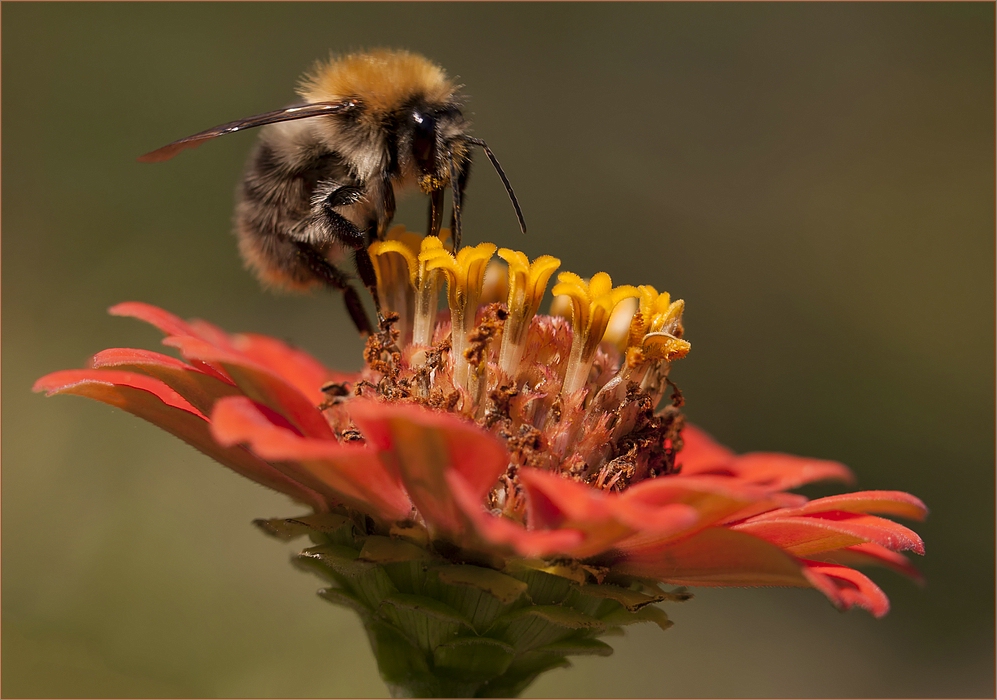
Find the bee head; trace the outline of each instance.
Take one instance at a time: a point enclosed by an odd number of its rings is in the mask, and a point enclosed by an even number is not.
[[[410,145],[412,158],[417,171],[420,187],[427,194],[449,185],[452,158],[462,164],[467,156],[467,148],[462,141],[466,130],[460,110],[453,106],[433,107],[425,105],[415,105],[409,111],[407,118],[411,135]]]

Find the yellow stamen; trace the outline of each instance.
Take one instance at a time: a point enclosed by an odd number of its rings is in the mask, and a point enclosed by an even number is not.
[[[373,243],[369,249],[377,278],[378,294],[383,308],[400,313],[399,328],[403,342],[409,342],[407,332],[410,323],[412,328],[411,343],[417,345],[431,345],[436,318],[441,272],[428,269],[422,253],[448,253],[444,240],[449,237],[449,230],[443,228],[439,237],[431,236],[423,237],[407,230],[402,226],[395,226],[389,232],[386,240]]]
[[[395,226],[388,232],[387,240],[374,242],[368,249],[375,272],[377,283],[377,292],[382,310],[396,312],[399,316],[397,327],[400,333],[399,339],[403,343],[411,342],[408,333],[414,313],[414,301],[418,278],[418,254],[421,237],[415,233],[406,231],[404,226]]]
[[[479,302],[481,305],[497,302],[504,302],[508,296],[509,289],[508,272],[508,266],[500,260],[492,259],[487,266],[481,295]]]
[[[638,308],[638,302],[636,298],[627,298],[618,304],[611,315],[603,341],[613,344],[622,354],[628,346],[631,323]],[[559,297],[566,300],[566,297]]]
[[[631,322],[627,353],[627,363],[632,366],[654,361],[670,362],[684,357],[692,346],[686,341],[681,339],[684,329],[682,325],[683,299],[672,302],[667,292],[659,293],[652,285],[642,285],[639,289],[639,308]]]
[[[602,340],[612,314],[617,305],[625,299],[640,296],[639,290],[629,284],[614,288],[610,276],[604,272],[597,273],[587,282],[576,274],[562,271],[558,276],[558,283],[552,290],[555,295],[565,295],[571,298],[573,339],[568,365],[562,389],[562,394],[569,394],[585,386],[596,350]]]
[[[533,318],[536,314],[552,273],[560,266],[560,260],[548,255],[542,255],[530,263],[525,253],[505,248],[498,250],[498,256],[507,262],[509,283],[508,302],[508,317],[505,323],[499,361],[499,367],[514,379],[515,370],[522,357],[529,328]]]
[[[420,262],[425,264],[427,274],[438,270],[446,277],[448,302],[451,310],[451,337],[455,384],[469,390],[468,365],[464,352],[467,347],[467,337],[472,330],[488,262],[494,254],[497,247],[489,242],[462,248],[455,256],[441,246],[427,245],[431,238],[426,238],[423,243],[423,249],[419,256]]]

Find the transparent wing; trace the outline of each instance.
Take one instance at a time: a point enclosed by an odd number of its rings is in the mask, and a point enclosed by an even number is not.
[[[340,113],[358,106],[360,101],[351,99],[337,102],[318,102],[288,107],[238,120],[221,125],[178,140],[137,158],[139,162],[152,163],[169,160],[183,150],[197,147],[202,143],[220,136],[274,123]]]

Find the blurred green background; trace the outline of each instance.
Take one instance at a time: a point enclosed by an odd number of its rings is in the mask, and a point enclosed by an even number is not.
[[[112,303],[138,299],[229,328],[269,333],[295,342],[335,367],[357,368],[360,347],[337,297],[265,295],[242,268],[229,232],[233,191],[254,136],[232,135],[162,165],[138,165],[136,156],[183,135],[289,103],[297,76],[329,52],[388,45],[424,52],[465,83],[475,131],[495,149],[516,189],[531,229],[523,239],[500,183],[481,158],[470,187],[464,237],[561,256],[565,268],[586,275],[606,269],[618,283],[651,283],[686,299],[691,355],[672,373],[687,396],[689,416],[736,450],[771,449],[840,460],[855,469],[859,488],[909,490],[929,503],[923,589],[886,571],[874,574],[894,603],[890,616],[878,621],[859,611],[840,615],[814,590],[701,590],[694,601],[669,608],[673,629],[631,629],[610,659],[582,659],[572,670],[551,672],[527,691],[533,696],[991,696],[994,689],[994,4],[58,4],[4,4],[2,14],[3,696],[377,696],[385,693],[357,618],[316,598],[319,583],[286,563],[294,548],[271,541],[250,526],[251,518],[299,514],[289,500],[248,483],[152,426],[95,402],[31,395],[31,382],[48,371],[79,366],[102,347],[157,347],[159,335],[137,322],[105,316]],[[402,207],[397,221],[423,226],[425,203],[417,199]]]

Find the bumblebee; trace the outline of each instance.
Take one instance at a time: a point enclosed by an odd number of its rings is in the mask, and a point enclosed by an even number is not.
[[[302,79],[298,91],[303,103],[221,125],[179,140],[140,157],[140,162],[159,162],[216,137],[257,127],[265,127],[244,171],[235,212],[235,231],[242,257],[265,286],[301,290],[321,285],[341,290],[351,319],[362,334],[374,331],[351,277],[338,266],[351,252],[359,278],[377,303],[376,279],[366,246],[385,235],[394,215],[397,195],[416,188],[429,197],[428,235],[439,235],[444,213],[444,193],[448,187],[452,191],[451,225],[455,246],[460,248],[461,206],[470,171],[472,146],[481,147],[504,183],[524,233],[526,224],[514,193],[497,159],[483,140],[470,136],[457,86],[439,66],[420,55],[395,49],[351,54],[323,62]]]

